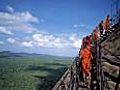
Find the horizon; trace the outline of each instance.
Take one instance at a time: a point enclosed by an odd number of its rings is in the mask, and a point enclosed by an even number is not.
[[[82,39],[85,36],[90,34],[94,28],[98,25],[101,20],[104,20],[108,13],[109,15],[110,13],[111,5],[112,1],[108,0],[99,0],[101,1],[96,0],[92,0],[89,4],[87,0],[51,0],[53,1],[45,0],[34,1],[32,0],[13,0],[15,1],[10,0],[4,1],[6,0],[1,0],[0,5],[0,51],[24,52],[31,53],[45,54],[57,56],[65,56],[74,57],[78,55],[79,48],[81,47]]]
[[[29,54],[42,55],[46,55],[56,57],[64,57],[69,58],[73,58],[75,57],[65,56],[54,55],[50,54],[52,55],[48,54],[43,54],[45,53],[41,54],[43,53],[38,53],[32,52],[34,53],[30,52],[19,52],[7,51],[0,51],[0,53],[7,52],[8,52],[16,54],[22,54],[20,53],[25,54]]]

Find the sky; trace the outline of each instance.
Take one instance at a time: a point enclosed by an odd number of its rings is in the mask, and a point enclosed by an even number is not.
[[[24,52],[30,53],[47,54],[61,56],[70,56],[74,57],[74,56],[78,55],[79,48],[81,47],[82,39],[85,36],[90,34],[94,28],[98,25],[100,21],[105,19],[106,15],[110,13],[111,5],[111,0],[0,0],[0,51]]]

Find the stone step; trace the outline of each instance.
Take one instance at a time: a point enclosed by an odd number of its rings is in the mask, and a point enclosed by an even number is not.
[[[117,57],[109,55],[105,55],[103,56],[102,57],[102,61],[108,62],[110,64],[120,67],[120,59],[119,61],[120,56],[115,56]]]
[[[120,71],[120,67],[113,65],[107,62],[104,62],[103,64],[103,68],[104,72],[106,72],[110,74],[112,76],[116,78],[118,78],[119,74],[120,74],[119,69]]]
[[[112,81],[106,81],[104,85],[105,85],[104,89],[107,90],[120,90],[120,84],[118,84]],[[117,85],[118,85],[118,86],[117,87]],[[116,88],[118,89],[115,89]]]

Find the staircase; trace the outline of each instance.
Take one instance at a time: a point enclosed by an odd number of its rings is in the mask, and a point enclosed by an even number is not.
[[[104,35],[99,39],[97,45],[100,47],[97,47],[96,52],[97,52],[95,56],[93,58],[94,62],[92,62],[91,67],[91,78],[89,80],[88,86],[86,86],[82,85],[81,70],[81,68],[78,68],[80,64],[79,63],[80,60],[79,57],[76,57],[69,69],[68,69],[62,77],[56,84],[53,88],[52,90],[120,90],[120,23],[118,23],[116,24],[110,28],[109,32],[105,35]]]

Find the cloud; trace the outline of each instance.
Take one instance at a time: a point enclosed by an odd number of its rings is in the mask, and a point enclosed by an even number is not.
[[[36,47],[51,48],[59,48],[57,49],[63,48],[61,49],[65,48],[63,49],[68,48],[80,48],[81,44],[81,40],[82,41],[79,37],[78,38],[76,34],[73,34],[72,36],[65,38],[67,37],[59,37],[54,35],[48,34],[38,33],[40,34],[33,34],[31,38],[28,38],[30,39],[22,42],[22,46],[29,47]]]
[[[77,37],[77,35],[76,34],[72,34],[69,38],[71,41],[75,41]]]
[[[31,14],[29,11],[21,12],[15,12],[15,11],[12,7],[8,6],[7,5],[7,10],[9,10],[9,12],[0,12],[0,24],[1,26],[6,28],[6,30],[13,31],[21,31],[27,33],[31,33],[38,30],[37,29],[37,28],[34,27],[32,23],[38,23],[39,21],[39,19]],[[8,13],[11,12],[13,13]]]
[[[62,47],[62,49],[69,48],[79,48],[79,47],[81,43],[81,39],[76,35],[53,35],[47,32],[43,32],[39,31],[36,27],[33,26],[33,22],[34,24],[38,24],[40,22],[44,22],[44,19],[39,20],[39,19],[30,12],[28,11],[20,12],[16,12],[15,9],[10,6],[8,6],[5,8],[9,11],[7,12],[0,12],[0,32],[6,34],[10,35],[14,35],[13,31],[20,31],[21,34],[21,32],[28,33],[33,33],[29,35],[32,35],[30,36],[29,36],[25,38],[25,37],[21,39],[19,38],[17,38],[17,40],[13,38],[8,38],[7,41],[8,42],[17,46],[17,45],[20,46],[18,45],[25,47],[29,47],[29,48],[33,47],[37,47],[38,49],[38,47],[49,48],[57,48],[61,49]],[[80,25],[74,25],[74,27],[78,27]]]
[[[32,42],[30,41],[28,42],[22,42],[21,45],[27,47],[33,47]]]
[[[13,13],[14,11],[14,10],[11,6],[7,5],[9,6],[6,6],[6,8],[9,12]]]
[[[32,39],[35,45],[48,48],[61,48],[65,47],[65,43],[64,39],[57,37],[53,35],[47,34],[48,35],[44,34],[34,34],[32,37]]]
[[[82,43],[82,39],[79,39],[73,42],[73,47],[76,48],[80,48]]]
[[[72,47],[76,48],[80,48],[82,43],[82,39],[80,38],[75,34],[74,34],[70,36],[69,39],[72,43],[71,42],[72,46]]]
[[[15,16],[17,20],[18,18],[18,21],[27,22],[39,22],[38,18],[33,16],[29,11],[25,11],[27,12],[17,13],[16,12],[16,16]]]
[[[76,28],[79,26],[76,24],[74,24],[73,27]]]
[[[88,25],[84,24],[74,24],[73,27],[76,28],[92,28]]]
[[[13,44],[17,41],[16,40],[12,38],[8,38],[7,41],[8,42],[12,44]]]
[[[6,27],[1,27],[0,25],[0,33],[6,34],[9,35],[15,35],[10,31],[5,28]]]
[[[0,45],[3,45],[5,43],[2,41],[0,41]]]

